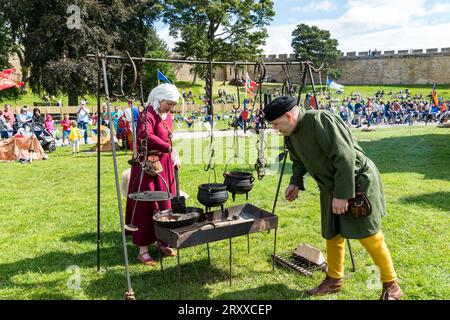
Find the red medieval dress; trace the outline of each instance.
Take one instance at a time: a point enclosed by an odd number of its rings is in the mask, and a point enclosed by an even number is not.
[[[162,120],[160,116],[154,111],[153,107],[150,106],[143,111],[139,115],[137,127],[137,141],[138,151],[140,151],[141,142],[147,134],[147,153],[151,150],[156,150],[160,152],[160,160],[163,170],[160,174],[167,183],[171,194],[176,194],[176,189],[173,163],[169,152],[170,144],[169,133],[173,131],[172,117],[170,113],[167,114],[167,120]],[[154,222],[152,218],[155,211],[159,210],[163,210],[171,208],[170,200],[158,202],[137,201],[133,223],[139,229],[134,232],[126,231],[126,235],[132,235],[132,240],[135,245],[142,246],[147,246],[156,242],[154,227]],[[167,191],[160,177],[154,177],[144,173],[141,186],[140,191]],[[137,192],[139,188],[140,172],[140,167],[138,163],[131,166],[131,173],[129,187],[129,193]],[[126,225],[131,222],[135,201],[127,197],[126,214]],[[145,112],[147,117],[146,121],[147,127],[147,131],[145,134]]]

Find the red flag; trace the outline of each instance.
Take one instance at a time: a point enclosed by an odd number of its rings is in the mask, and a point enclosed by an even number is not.
[[[9,78],[10,74],[14,72],[15,70],[15,68],[13,68],[5,70],[0,73],[0,78]]]
[[[0,90],[9,89],[7,88],[16,87],[20,87],[24,85],[24,83],[22,82],[16,82],[11,79],[10,78],[12,74],[15,70],[13,67],[12,69],[8,69],[1,72],[0,75]]]
[[[311,96],[310,99],[310,107],[314,108],[318,107],[317,106],[316,100],[314,96]]]

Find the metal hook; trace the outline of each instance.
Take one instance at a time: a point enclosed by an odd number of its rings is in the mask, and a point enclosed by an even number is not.
[[[286,77],[282,87],[282,95],[289,94],[287,95],[292,96],[294,92],[293,86],[293,82],[291,73],[290,69],[291,65],[291,62],[290,61],[286,61],[286,64],[281,66],[284,72]]]
[[[133,69],[133,80],[129,90],[127,93],[124,93],[124,89],[123,87],[124,83],[124,79],[125,63],[121,66],[120,79],[120,93],[119,93],[112,91],[111,92],[114,96],[118,98],[125,97],[129,96],[134,89],[136,85],[137,79],[137,71],[136,66],[132,58],[127,50],[125,50],[125,53]]]

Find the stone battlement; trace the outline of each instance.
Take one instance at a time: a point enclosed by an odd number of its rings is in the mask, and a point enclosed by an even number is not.
[[[345,52],[337,64],[338,68],[343,70],[342,77],[337,81],[342,84],[430,84],[434,83],[445,84],[450,84],[450,47],[440,48],[435,48],[400,50]],[[274,55],[264,55],[264,62],[281,61],[292,61],[296,60],[294,54],[284,54]],[[268,75],[280,82],[285,77],[280,66],[271,66],[268,71]],[[293,73],[294,77],[299,71]]]
[[[399,50],[371,51],[364,51],[358,52],[354,51],[350,52],[342,52],[342,59],[350,58],[351,59],[362,59],[382,57],[388,57],[397,56],[402,57],[406,55],[420,55],[424,56],[445,55],[450,55],[450,47],[443,48],[438,48],[416,49]],[[262,57],[266,62],[275,61],[292,61],[296,60],[296,55],[291,53],[291,54],[278,54],[263,55]]]

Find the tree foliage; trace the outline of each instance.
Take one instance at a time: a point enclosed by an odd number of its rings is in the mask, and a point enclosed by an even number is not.
[[[128,50],[131,55],[144,56],[147,49],[148,37],[153,22],[157,17],[161,9],[157,0],[144,0],[140,1],[128,0],[80,0],[76,1],[70,0],[51,1],[37,0],[18,0],[14,1],[0,0],[0,11],[4,13],[11,28],[11,33],[15,42],[23,47],[23,53],[22,68],[29,68],[30,72],[29,83],[35,93],[44,91],[52,95],[64,93],[69,95],[69,105],[76,105],[78,101],[78,96],[96,92],[97,78],[97,64],[95,59],[85,57],[89,53],[123,54],[124,50]],[[78,12],[68,10],[69,6],[75,4],[79,7],[79,25],[76,24]],[[117,67],[112,67],[111,71],[117,71]]]
[[[313,62],[315,66],[319,67],[323,63],[325,72],[337,80],[342,75],[342,71],[334,67],[343,54],[337,49],[338,45],[338,41],[332,38],[329,31],[320,29],[315,26],[309,26],[305,24],[299,24],[292,33],[292,47],[297,55],[298,59],[303,61],[308,60]]]
[[[195,0],[165,0],[163,19],[170,27],[170,34],[181,39],[176,44],[175,51],[179,52],[184,58],[190,59],[224,61],[233,60],[256,60],[262,53],[261,46],[265,44],[267,33],[266,27],[274,16],[273,1],[269,0],[223,0],[219,1]],[[198,65],[194,68],[200,75],[204,75],[205,66]]]

